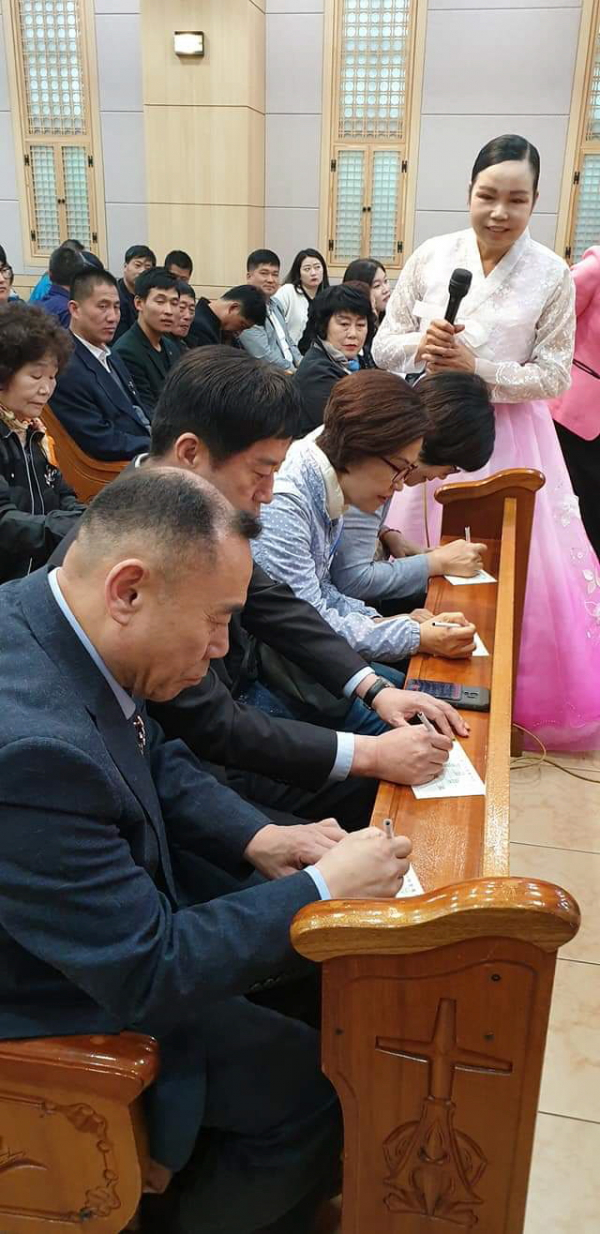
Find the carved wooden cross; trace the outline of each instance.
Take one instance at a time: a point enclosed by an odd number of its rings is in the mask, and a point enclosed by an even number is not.
[[[496,1074],[508,1074],[512,1072],[512,1062],[462,1048],[457,1044],[456,1027],[456,1000],[444,998],[438,1004],[433,1034],[428,1042],[376,1037],[376,1048],[382,1052],[429,1063],[429,1096],[445,1100],[451,1100],[455,1069]]]

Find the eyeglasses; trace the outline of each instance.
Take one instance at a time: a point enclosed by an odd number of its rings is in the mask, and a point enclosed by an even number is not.
[[[403,459],[403,466],[399,466],[384,456],[380,456],[382,461],[386,463],[391,469],[393,473],[391,480],[391,486],[395,487],[400,481],[404,479],[419,466],[418,462],[413,462]]]

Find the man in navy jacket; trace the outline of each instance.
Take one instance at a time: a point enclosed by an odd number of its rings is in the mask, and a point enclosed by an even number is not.
[[[300,826],[296,857],[290,859],[290,828],[279,828],[210,777],[181,742],[168,742],[144,709],[142,698],[165,699],[205,674],[210,657],[224,653],[230,616],[243,602],[252,567],[248,539],[258,532],[254,518],[237,512],[200,478],[172,468],[137,472],[108,486],[88,509],[62,568],[6,584],[0,591],[0,693],[0,979],[0,1036],[7,1038],[136,1029],[159,1037],[163,1070],[151,1094],[151,1152],[161,1166],[178,1171],[190,1156],[199,1127],[206,1128],[202,1148],[177,1195],[170,1234],[252,1234],[309,1229],[311,1211],[334,1180],[339,1141],[337,1103],[319,1067],[317,1035],[304,1024],[243,998],[253,984],[303,964],[289,946],[289,928],[296,911],[320,897],[394,896],[406,871],[409,841],[366,830],[345,838],[333,822]],[[180,868],[194,884],[195,897],[183,898],[178,878]]]
[[[130,459],[148,449],[150,436],[149,420],[141,404],[141,400],[125,363],[110,347],[120,315],[120,306],[117,282],[109,272],[88,269],[81,272],[73,281],[70,300],[71,328],[75,346],[72,358],[60,376],[49,405],[68,433],[82,450],[92,458],[104,461]]]

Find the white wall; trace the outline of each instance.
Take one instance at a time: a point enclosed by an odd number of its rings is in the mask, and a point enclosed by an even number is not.
[[[104,164],[105,202],[98,202],[98,211],[106,210],[109,267],[120,274],[125,248],[134,243],[147,242],[145,153],[144,144],[139,0],[87,0],[95,12],[102,157]],[[0,178],[0,242],[5,248],[17,275],[40,275],[40,267],[25,266],[23,261],[21,208],[18,198],[15,161],[21,153],[15,146],[8,88],[4,27],[0,20],[0,150],[3,154]],[[7,4],[5,0],[3,21],[8,21]]]
[[[322,106],[323,20],[324,0],[266,0],[266,153],[265,242],[281,256],[283,270],[287,269],[295,253],[302,247],[318,245],[319,221],[319,183]]]
[[[429,0],[426,38],[418,167],[408,173],[417,176],[414,246],[430,236],[461,228],[467,224],[466,199],[470,171],[478,150],[490,139],[505,132],[519,132],[539,147],[542,161],[541,194],[532,229],[535,238],[553,247],[554,242],[582,0]],[[303,244],[317,243],[323,19],[323,11],[329,0],[267,0],[267,182],[266,241],[287,259]]]
[[[104,169],[108,256],[109,268],[120,275],[125,249],[134,243],[147,243],[146,183],[140,21],[140,0],[95,0],[95,17],[99,98]],[[165,254],[156,254],[160,262]]]
[[[542,168],[539,202],[532,226],[533,237],[553,247],[581,12],[579,0],[486,0],[429,0],[422,105],[414,245],[431,236],[466,226],[465,203],[470,170],[479,149],[488,139],[506,132],[517,132],[531,140],[540,149]]]

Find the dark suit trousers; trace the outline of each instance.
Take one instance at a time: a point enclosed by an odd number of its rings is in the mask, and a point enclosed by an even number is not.
[[[588,538],[597,556],[600,557],[600,435],[593,440],[585,440],[560,424],[554,423],[574,490],[579,499],[581,516]]]
[[[321,1200],[337,1190],[341,1141],[341,1119],[335,1092],[320,1070],[319,1035],[304,1023],[239,998],[206,1010],[202,1022],[209,1044],[207,1062],[208,1085],[203,1127],[194,1155],[185,1170],[176,1177],[162,1201],[147,1203],[143,1231],[176,1234],[305,1234]]]

